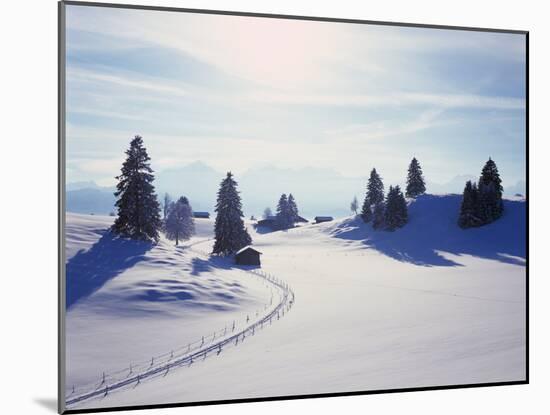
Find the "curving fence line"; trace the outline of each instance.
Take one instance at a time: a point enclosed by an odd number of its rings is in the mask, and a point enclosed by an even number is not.
[[[256,312],[256,319],[251,319],[247,314],[245,326],[238,328],[235,321],[228,326],[196,341],[163,354],[114,372],[102,373],[98,381],[91,384],[70,388],[66,396],[66,405],[70,406],[90,399],[103,397],[114,391],[131,386],[135,387],[146,380],[161,376],[166,376],[171,370],[185,366],[191,366],[195,361],[205,360],[208,355],[214,354],[219,355],[223,349],[232,346],[236,346],[248,336],[253,335],[259,330],[272,323],[274,319],[279,319],[292,308],[295,302],[295,294],[288,284],[272,275],[259,269],[243,269],[242,271],[263,279],[266,283],[271,285],[279,291],[279,302],[273,307],[273,297],[270,305],[265,305],[266,314],[261,317],[259,311]],[[203,256],[209,257],[209,253],[193,247],[209,240],[201,240],[185,247],[190,251]]]

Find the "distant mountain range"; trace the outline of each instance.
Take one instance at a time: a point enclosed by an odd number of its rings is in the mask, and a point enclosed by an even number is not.
[[[309,218],[319,215],[327,215],[341,217],[349,214],[349,205],[354,195],[362,202],[367,177],[346,177],[331,169],[312,168],[284,169],[273,166],[267,166],[248,170],[237,177],[243,202],[243,209],[246,216],[260,216],[265,208],[270,207],[274,212],[279,196],[283,193],[293,193],[297,201],[302,216]],[[155,181],[155,186],[160,200],[166,192],[174,198],[187,195],[195,211],[213,211],[219,184],[225,175],[202,162],[195,162],[180,168],[169,169],[158,172]],[[114,211],[114,187],[101,187],[92,181],[68,183],[66,187],[67,191],[66,206],[68,211],[79,213],[107,214]],[[427,193],[443,194],[448,193],[461,193],[467,180],[477,180],[474,176],[460,175],[445,184],[427,183]],[[505,194],[511,196],[517,193],[525,195],[525,182],[521,181],[505,189]]]

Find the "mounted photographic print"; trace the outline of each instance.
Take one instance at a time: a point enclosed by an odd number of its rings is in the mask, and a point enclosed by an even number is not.
[[[463,387],[528,383],[527,169],[527,92],[528,32],[118,5],[60,2],[60,412],[67,413]]]

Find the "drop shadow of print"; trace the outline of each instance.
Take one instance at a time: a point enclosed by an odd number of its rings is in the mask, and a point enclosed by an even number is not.
[[[81,250],[66,263],[66,305],[67,311],[81,299],[89,296],[98,290],[107,282],[142,260],[145,253],[153,247],[153,243],[128,239],[119,237],[107,230],[97,242],[89,250]]]

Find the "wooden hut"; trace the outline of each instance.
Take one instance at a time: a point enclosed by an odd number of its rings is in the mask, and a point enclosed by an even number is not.
[[[260,266],[261,264],[260,259],[260,255],[263,254],[250,246],[246,246],[238,251],[235,255],[235,260],[236,264],[241,265],[255,265]]]

